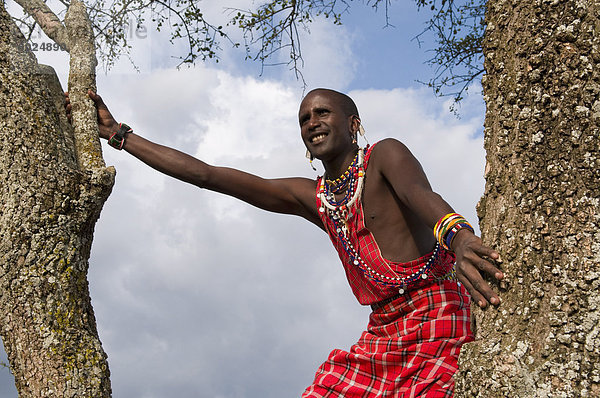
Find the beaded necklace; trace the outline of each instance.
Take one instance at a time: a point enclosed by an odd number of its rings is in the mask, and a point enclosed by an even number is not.
[[[348,222],[350,215],[350,210],[360,198],[364,184],[365,171],[364,166],[364,149],[359,148],[358,152],[346,171],[338,179],[331,181],[322,176],[319,188],[318,196],[321,202],[319,212],[324,213],[332,220],[339,240],[351,263],[359,268],[365,276],[379,284],[398,288],[399,294],[404,294],[407,287],[419,280],[428,278],[428,272],[432,267],[440,251],[437,242],[432,254],[426,263],[416,271],[409,275],[404,277],[398,275],[386,261],[388,269],[395,276],[390,276],[379,273],[370,267],[361,257],[359,253],[353,246],[349,239]],[[346,189],[344,196],[340,200],[335,200],[335,195],[341,193],[344,188]]]
[[[325,177],[321,178],[318,196],[321,202],[321,206],[318,210],[322,213],[326,213],[333,219],[335,223],[341,222],[341,226],[335,228],[341,229],[345,236],[348,234],[347,222],[350,214],[349,209],[357,203],[362,193],[365,173],[364,168],[364,149],[359,148],[358,152],[348,169],[341,177],[336,180],[340,185],[346,188],[344,196],[339,200],[335,200],[335,194],[342,192],[339,186],[333,187]]]
[[[332,193],[336,194],[340,192],[345,188],[346,188],[351,176],[351,171],[358,163],[359,151],[358,151],[348,169],[344,172],[341,176],[334,180],[326,179],[327,186],[332,188]]]
[[[354,265],[359,267],[368,278],[376,282],[385,286],[389,286],[398,288],[398,294],[404,294],[407,288],[418,280],[428,278],[428,272],[431,268],[439,254],[439,245],[437,242],[432,254],[426,263],[416,271],[409,275],[404,277],[401,277],[396,274],[388,264],[389,270],[396,276],[392,277],[377,272],[370,267],[368,265],[360,256],[358,252],[355,250],[350,241],[338,233],[340,240],[345,251],[348,255],[350,260]]]

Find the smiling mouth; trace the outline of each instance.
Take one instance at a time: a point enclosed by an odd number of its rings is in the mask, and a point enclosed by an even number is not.
[[[323,141],[327,135],[322,133],[320,134],[319,134],[310,138],[310,143],[314,144]]]

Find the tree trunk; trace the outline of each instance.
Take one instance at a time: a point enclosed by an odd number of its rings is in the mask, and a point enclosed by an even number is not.
[[[88,261],[95,222],[114,182],[114,169],[104,167],[96,142],[84,142],[85,135],[75,135],[64,115],[62,90],[53,69],[38,65],[31,52],[26,50],[26,42],[4,9],[0,5],[0,164],[0,198],[2,205],[0,212],[0,331],[19,395],[25,397],[109,397],[111,392],[108,365],[98,335],[87,284]]]
[[[483,239],[502,253],[507,278],[501,289],[503,304],[497,309],[473,310],[478,341],[462,348],[456,396],[474,397],[600,397],[600,219],[600,74],[597,67],[600,60],[600,2],[596,0],[544,0],[524,1],[489,0],[486,13],[487,30],[484,42],[486,76],[483,81],[484,95],[487,106],[485,126],[485,147],[487,152],[486,189],[478,208]]]

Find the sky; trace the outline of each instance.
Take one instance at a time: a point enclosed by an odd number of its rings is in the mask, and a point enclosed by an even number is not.
[[[89,286],[101,340],[108,355],[114,397],[140,398],[169,397],[250,398],[298,397],[312,381],[316,370],[333,348],[349,349],[367,325],[370,309],[359,305],[349,289],[341,264],[326,234],[300,218],[267,213],[223,195],[202,190],[159,174],[126,153],[114,150],[102,142],[106,163],[117,168],[116,184],[96,226],[89,271]],[[165,34],[149,30],[147,36],[135,39],[132,56],[141,71],[135,72],[125,59],[109,72],[99,71],[98,90],[117,119],[127,123],[139,134],[150,140],[182,150],[212,164],[237,168],[265,177],[303,176],[313,178],[324,172],[320,164],[314,172],[305,158],[297,120],[298,107],[305,89],[286,67],[269,68],[261,75],[260,64],[244,61],[244,53],[223,45],[220,62],[199,63],[195,67],[175,69],[179,45],[171,45]],[[411,1],[393,2],[389,17],[394,27],[385,27],[385,16],[361,4],[354,4],[341,27],[319,18],[301,38],[305,65],[302,71],[308,88],[327,87],[346,92],[356,101],[370,144],[389,136],[404,142],[421,162],[435,191],[476,225],[475,205],[483,193],[485,157],[482,134],[484,107],[478,87],[473,89],[460,108],[460,119],[449,111],[450,99],[437,97],[417,80],[428,80],[433,72],[424,62],[429,58],[426,41],[421,49],[413,38],[422,30],[427,17]],[[252,0],[202,2],[207,17],[226,19],[223,6],[251,8]],[[58,51],[37,51],[39,61],[54,65],[65,86],[67,69],[66,55]],[[0,398],[16,398],[12,377],[7,369],[0,367]],[[4,352],[0,350],[0,361],[7,361]],[[48,39],[36,38],[39,45]]]

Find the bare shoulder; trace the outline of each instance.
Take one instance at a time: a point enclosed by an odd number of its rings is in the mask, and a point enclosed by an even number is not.
[[[379,141],[374,145],[373,150],[374,154],[377,151],[399,151],[408,150],[408,148],[400,141],[394,138],[386,138]]]
[[[387,138],[380,141],[374,146],[372,150],[370,163],[380,169],[384,169],[388,167],[398,167],[401,163],[417,161],[416,160],[406,145],[405,145],[399,140],[392,138]]]

